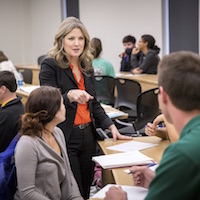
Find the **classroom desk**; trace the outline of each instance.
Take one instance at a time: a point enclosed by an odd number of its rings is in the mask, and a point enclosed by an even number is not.
[[[120,72],[116,74],[116,75],[117,78],[121,78],[133,80],[137,81],[141,84],[142,90],[143,93],[144,91],[158,87],[158,84],[157,75],[153,74],[147,74],[135,75],[128,72]]]
[[[116,112],[120,114],[122,116],[117,117],[119,116],[115,117],[109,117],[113,120],[118,119],[127,119],[128,117],[128,113],[126,113],[115,108],[111,106],[108,106],[104,104],[101,104],[101,105],[105,111],[108,116],[109,116],[109,113]]]
[[[140,151],[144,154],[152,158],[158,163],[159,163],[162,157],[163,153],[166,148],[170,143],[170,141],[166,140],[160,140],[162,139],[155,136],[144,136],[142,137],[134,137],[133,141],[148,142],[155,143],[159,143],[159,145],[154,147],[142,150]],[[128,169],[126,166],[125,168],[111,169],[113,170],[103,169],[102,172],[102,184],[103,186],[109,183],[112,183],[120,185],[128,185],[132,186],[134,185],[133,183],[132,176],[128,174],[123,171],[124,169]],[[124,140],[118,140],[115,142],[112,141],[112,139],[107,139],[103,141],[98,141],[98,143],[100,146],[102,150],[105,155],[109,154],[118,153],[117,151],[110,150],[106,148],[106,147],[130,141]]]
[[[16,68],[19,69],[17,68],[31,69],[33,74],[32,83],[34,85],[39,85],[39,78],[40,66],[38,65],[17,65]]]
[[[22,100],[21,100],[24,105],[25,105],[26,102],[28,98],[29,94],[20,90],[21,89],[17,89],[16,93],[17,95],[22,97]],[[28,85],[30,84],[25,84]]]

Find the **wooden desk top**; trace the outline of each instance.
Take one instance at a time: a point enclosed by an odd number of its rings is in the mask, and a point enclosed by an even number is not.
[[[16,66],[17,70],[19,68],[29,69],[33,70],[40,71],[40,65],[18,65]]]
[[[117,76],[115,77],[120,78],[124,78],[138,81],[139,82],[143,82],[153,84],[158,85],[157,74],[147,74],[135,75],[128,72],[121,72],[115,75]]]
[[[109,113],[116,112],[120,114],[121,116],[114,117],[110,117],[112,120],[117,119],[127,119],[128,117],[128,113],[123,112],[111,106],[106,106],[108,105],[101,104],[101,105],[105,111],[108,116],[109,116]]]
[[[134,137],[134,141],[146,142],[155,143],[159,143],[159,145],[154,147],[142,150],[140,151],[144,154],[152,158],[158,163],[159,163],[162,157],[163,153],[166,148],[170,143],[170,141],[166,140],[160,140],[162,139],[155,136],[145,136],[143,137]],[[133,186],[132,176],[128,174],[127,174],[122,170],[127,169],[127,167],[125,168],[112,169],[112,173],[116,184],[123,185],[128,185]],[[119,152],[107,149],[106,147],[112,146],[113,145],[120,144],[125,142],[129,142],[129,140],[118,140],[115,142],[114,143],[112,139],[107,139],[103,141],[98,141],[99,144],[101,148],[105,155],[109,154],[118,153],[120,153]]]
[[[16,94],[17,92],[17,95],[28,98],[29,94],[25,92],[21,91],[23,90],[17,89]]]

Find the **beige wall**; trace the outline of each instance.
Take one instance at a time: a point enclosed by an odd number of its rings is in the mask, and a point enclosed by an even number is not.
[[[53,46],[54,36],[61,22],[61,0],[0,0],[0,22],[1,26],[0,33],[0,49],[4,51],[7,56],[12,60],[15,65],[22,64],[37,64],[37,59],[40,55],[44,54]]]
[[[162,11],[161,0],[96,0],[79,0],[80,19],[86,26],[91,37],[98,37],[102,40],[103,46],[103,52],[102,56],[110,61],[114,66],[116,72],[119,72],[120,60],[118,56],[123,50],[122,39],[125,35],[131,34],[136,37],[138,42],[141,35],[146,33],[151,34],[155,37],[158,46],[161,47],[160,57],[163,53],[162,40]],[[37,57],[44,54],[53,46],[54,36],[62,20],[61,11],[61,0],[0,0],[0,22],[1,26],[0,37],[0,47],[15,64],[37,64]]]
[[[123,50],[122,39],[125,35],[131,34],[135,36],[138,42],[141,35],[146,34],[150,34],[154,36],[156,40],[158,46],[162,49],[162,9],[161,0],[116,0],[79,0],[80,10],[80,18],[87,28],[91,38],[94,37],[99,37],[102,41],[103,48],[103,52],[102,56],[110,61],[114,66],[115,72],[119,72],[120,63],[120,59],[118,56],[121,52]],[[160,56],[162,56],[162,52],[161,50]]]

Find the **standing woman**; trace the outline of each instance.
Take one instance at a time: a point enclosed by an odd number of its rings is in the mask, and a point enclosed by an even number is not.
[[[95,141],[95,123],[104,129],[108,128],[111,132],[113,136],[113,140],[120,139],[130,139],[130,137],[123,136],[120,134],[110,118],[105,113],[103,109],[97,101],[95,97],[94,81],[92,63],[92,55],[90,54],[89,45],[90,38],[86,29],[79,19],[73,17],[69,17],[64,20],[60,26],[57,34],[56,35],[53,49],[49,51],[48,56],[42,63],[39,77],[41,85],[49,85],[60,88],[61,90],[66,108],[66,120],[58,126],[63,130],[67,144],[67,145],[71,167],[80,189],[82,195],[85,199],[89,199],[90,186],[92,181],[93,169],[93,164],[91,159],[95,151],[96,142]]]
[[[20,132],[20,139],[17,144],[15,151],[15,160],[17,175],[18,188],[14,198],[16,200],[46,200],[50,199],[55,200],[82,200],[76,181],[71,170],[66,148],[66,145],[63,133],[60,128],[56,127],[57,125],[65,120],[65,107],[63,103],[63,99],[59,89],[48,86],[43,86],[34,90],[30,95],[25,106],[25,113],[22,118],[22,126]]]
[[[142,35],[138,43],[138,47],[132,50],[131,63],[133,67],[132,73],[135,74],[147,73],[148,74],[157,74],[157,66],[159,62],[160,59],[158,55],[160,51],[160,48],[155,45],[155,40],[153,36],[149,35]]]

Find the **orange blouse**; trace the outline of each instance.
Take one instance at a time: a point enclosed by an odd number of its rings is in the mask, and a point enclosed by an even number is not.
[[[90,112],[86,101],[85,104],[78,104],[75,118],[74,123],[74,125],[85,124],[91,122]],[[79,89],[81,90],[85,90],[84,78],[82,72],[81,72],[81,68],[79,66],[79,70],[81,73],[81,78],[80,79],[78,83],[76,75],[74,72],[73,74]],[[72,70],[73,73],[73,65],[70,64],[70,67]]]

